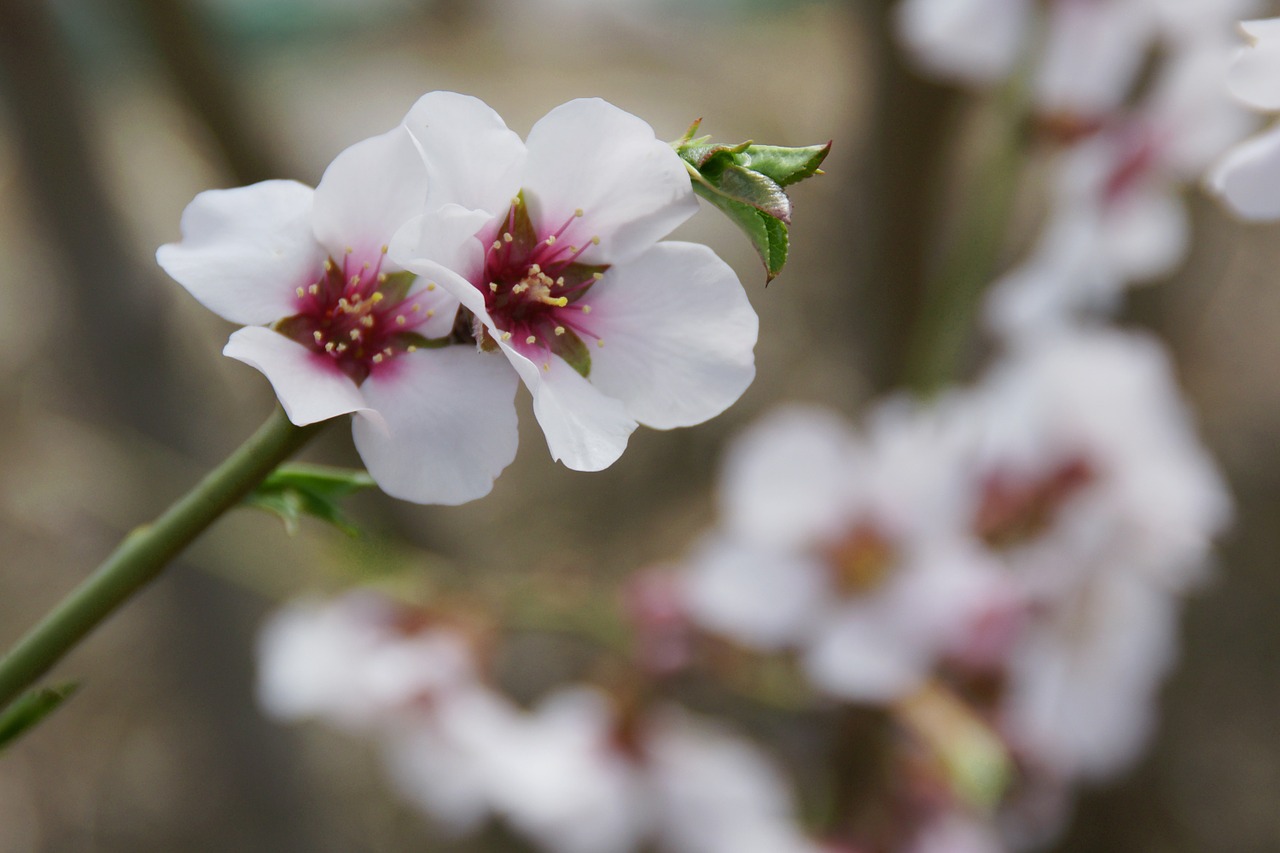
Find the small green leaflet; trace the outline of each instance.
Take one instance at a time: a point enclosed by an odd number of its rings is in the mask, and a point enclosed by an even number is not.
[[[709,137],[693,138],[700,124],[698,119],[674,146],[689,172],[695,192],[724,213],[745,233],[764,263],[768,282],[780,273],[787,259],[792,207],[784,188],[821,172],[819,167],[829,152],[830,144],[793,148],[755,144],[749,141],[734,145],[712,144]]]
[[[340,508],[339,501],[356,492],[375,487],[373,479],[364,471],[301,463],[291,463],[280,466],[243,500],[244,505],[264,510],[280,517],[291,535],[296,533],[302,516],[312,516],[336,527],[351,536],[359,535],[359,528]]]

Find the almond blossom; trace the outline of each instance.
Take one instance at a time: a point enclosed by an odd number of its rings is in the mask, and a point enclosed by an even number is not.
[[[427,212],[400,236],[391,252],[405,267],[441,285],[463,306],[456,333],[492,356],[479,359],[492,369],[507,364],[528,388],[553,457],[575,470],[600,470],[618,459],[638,422],[662,429],[697,424],[719,413],[739,397],[754,377],[753,349],[759,323],[734,272],[704,245],[659,240],[698,210],[685,165],[645,122],[599,99],[576,100],[556,108],[534,126],[525,144],[482,101],[449,93],[432,93],[419,100],[405,122],[426,158],[429,177]],[[480,212],[480,225],[472,226],[456,213],[460,209]],[[506,376],[491,393],[506,393]]]
[[[886,702],[910,692],[929,676],[943,651],[960,637],[1003,583],[992,560],[958,534],[964,507],[955,460],[965,421],[905,405],[887,406],[864,441],[830,413],[804,407],[779,411],[740,438],[729,455],[721,487],[725,521],[693,553],[685,581],[688,612],[701,627],[762,651],[799,650],[810,677],[825,690],[857,701]]]
[[[372,476],[388,494],[416,502],[458,504],[483,496],[515,454],[514,380],[463,347],[431,348],[451,331],[458,302],[436,283],[409,273],[388,256],[388,245],[398,230],[424,209],[429,173],[409,131],[403,126],[355,144],[336,157],[314,190],[294,181],[272,180],[241,188],[200,192],[182,214],[182,241],[162,246],[156,254],[159,264],[205,306],[243,328],[233,333],[223,352],[264,373],[292,422],[301,426],[352,413],[355,444]],[[458,208],[439,212],[441,221],[475,223],[477,218]]]

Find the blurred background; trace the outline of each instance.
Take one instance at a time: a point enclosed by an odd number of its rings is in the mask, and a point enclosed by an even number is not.
[[[449,88],[485,99],[522,135],[548,109],[577,96],[601,96],[649,121],[661,138],[676,139],[694,118],[719,140],[801,145],[836,140],[823,177],[796,189],[791,264],[769,288],[748,243],[721,216],[699,216],[678,235],[710,244],[737,269],[761,318],[757,381],[735,408],[706,426],[669,433],[639,430],[622,460],[601,474],[577,474],[552,463],[523,398],[521,452],[488,499],[459,508],[423,508],[368,494],[353,509],[371,535],[355,543],[313,524],[291,539],[272,517],[243,511],[225,519],[171,571],[62,665],[59,674],[86,680],[81,696],[0,759],[0,851],[361,851],[522,849],[507,837],[445,842],[391,794],[367,744],[318,727],[280,727],[263,719],[252,697],[255,628],[274,603],[304,589],[332,589],[411,564],[441,589],[509,597],[554,585],[564,610],[639,567],[678,556],[713,516],[711,490],[723,440],[763,411],[784,400],[824,401],[854,418],[870,399],[895,386],[957,171],[984,130],[982,105],[905,70],[887,30],[889,0],[528,0],[0,0],[0,643],[10,643],[85,574],[131,526],[150,517],[248,435],[275,403],[259,374],[218,354],[231,327],[200,307],[154,265],[154,248],[177,238],[179,213],[198,191],[283,176],[312,184],[344,146],[394,126],[421,92]],[[1125,781],[1086,794],[1062,851],[1272,851],[1280,849],[1280,744],[1273,735],[1280,694],[1279,453],[1280,296],[1276,226],[1241,226],[1199,197],[1193,255],[1175,279],[1134,293],[1124,322],[1152,328],[1172,346],[1186,391],[1237,498],[1237,525],[1222,547],[1215,581],[1185,609],[1183,662],[1164,692],[1162,725],[1147,757]],[[528,697],[591,666],[574,638],[532,629],[504,654],[511,690]],[[344,426],[330,429],[307,458],[358,465]]]

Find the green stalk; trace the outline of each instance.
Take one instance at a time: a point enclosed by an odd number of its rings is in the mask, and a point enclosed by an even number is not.
[[[987,287],[995,273],[1007,235],[1024,158],[1029,95],[1023,80],[1015,78],[1002,94],[998,105],[1000,126],[965,195],[972,202],[962,211],[955,235],[936,274],[928,281],[907,349],[903,384],[920,394],[931,395],[955,379],[974,333],[976,317]]]
[[[0,710],[11,703],[120,606],[163,571],[168,564],[220,516],[232,508],[260,482],[322,429],[324,424],[296,428],[279,408],[244,444],[157,519],[132,531],[109,557],[0,659]]]

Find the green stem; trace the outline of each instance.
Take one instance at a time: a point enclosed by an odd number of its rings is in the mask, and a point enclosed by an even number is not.
[[[219,517],[233,507],[279,465],[321,430],[324,424],[296,428],[279,408],[245,443],[155,521],[132,531],[100,566],[53,609],[0,660],[0,709],[4,708],[135,593],[160,574],[167,564]]]
[[[1000,127],[966,194],[972,202],[961,214],[959,226],[936,275],[928,282],[907,350],[903,384],[921,394],[931,394],[955,379],[973,335],[976,316],[984,293],[995,272],[1013,212],[1015,195],[1023,161],[1028,106],[1024,83],[1016,78],[1002,95],[999,107]]]

